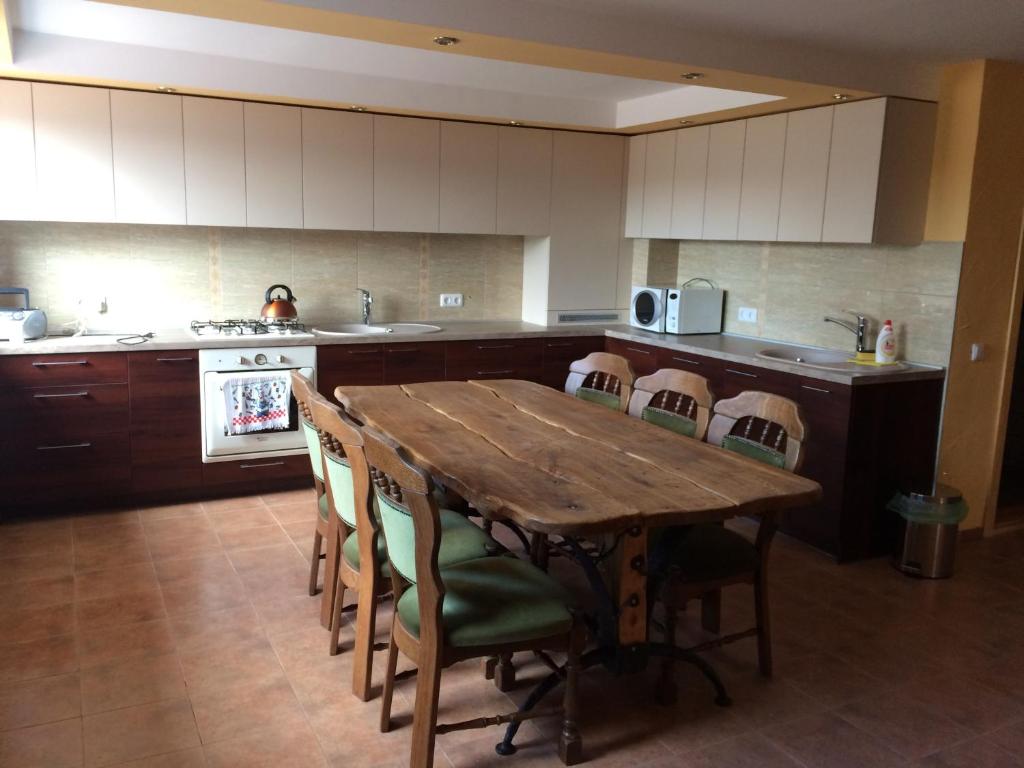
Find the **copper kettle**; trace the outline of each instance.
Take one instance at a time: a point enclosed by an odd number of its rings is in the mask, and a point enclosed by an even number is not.
[[[262,319],[272,320],[295,319],[299,315],[293,303],[297,300],[287,285],[277,284],[269,287],[265,294],[265,303],[262,308],[260,315]],[[285,297],[274,297],[273,292],[278,289],[283,289]]]

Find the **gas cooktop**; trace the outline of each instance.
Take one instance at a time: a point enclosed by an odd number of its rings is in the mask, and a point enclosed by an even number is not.
[[[312,338],[313,334],[307,330],[304,324],[296,320],[230,319],[221,321],[193,321],[190,325],[190,331],[196,338],[221,337],[279,336],[306,338]]]

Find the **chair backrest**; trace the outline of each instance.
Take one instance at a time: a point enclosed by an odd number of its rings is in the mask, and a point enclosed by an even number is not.
[[[713,399],[707,379],[696,374],[674,369],[661,369],[653,374],[636,379],[628,411],[630,415],[669,429],[680,434],[700,440],[704,439],[708,426]]]
[[[614,410],[625,412],[628,406],[635,376],[628,360],[620,356],[603,352],[592,352],[582,359],[571,363],[570,371],[565,384],[565,393],[604,405]]]
[[[310,403],[314,397],[319,397],[311,381],[297,370],[291,370],[292,393],[298,403],[300,426],[306,441],[311,465],[311,469],[315,479],[320,483],[324,482],[322,458],[320,448],[320,437],[314,424],[310,410]]]
[[[360,429],[341,408],[317,394],[311,404],[312,415],[323,436],[323,457],[328,497],[334,510],[349,529],[356,529],[361,563],[377,565],[377,537],[380,533],[380,527],[373,512],[373,497],[369,470],[363,449],[363,437]]]
[[[439,643],[441,639],[441,611],[444,589],[438,565],[438,556],[441,540],[441,528],[438,508],[432,494],[433,484],[429,475],[413,464],[395,442],[365,426],[362,431],[366,458],[374,485],[392,569],[394,589],[397,598],[409,584],[414,584],[418,595],[420,619],[420,643],[429,640]]]
[[[790,471],[796,471],[802,462],[804,444],[806,440],[806,427],[801,417],[798,404],[787,398],[759,391],[746,391],[733,398],[717,401],[707,435],[708,442]]]

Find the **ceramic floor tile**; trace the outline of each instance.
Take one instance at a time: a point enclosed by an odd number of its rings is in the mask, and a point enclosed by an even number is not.
[[[161,590],[168,615],[173,616],[194,612],[211,612],[246,603],[248,599],[243,584],[235,574],[231,572],[210,580],[182,581],[163,586]]]
[[[79,717],[58,722],[0,733],[0,768],[80,768],[83,763],[82,721]]]
[[[273,507],[304,502],[315,504],[316,495],[314,489],[310,488],[268,494],[261,497],[264,503],[269,507]]]
[[[234,529],[249,528],[277,524],[277,519],[267,507],[261,506],[250,508],[208,513],[208,518],[215,529],[219,531]]]
[[[680,768],[802,768],[801,764],[788,755],[761,735],[756,734],[730,739],[683,756],[677,764]]]
[[[187,699],[179,699],[129,708],[83,717],[83,729],[86,768],[110,765],[181,750],[200,745],[191,705]]]
[[[274,523],[252,527],[230,527],[219,530],[218,534],[225,549],[229,551],[233,550],[262,548],[279,544],[290,543],[290,539],[281,527],[274,521]]]
[[[0,613],[19,608],[43,607],[67,603],[74,600],[75,588],[74,578],[71,574],[28,581],[20,581],[0,584]]]
[[[84,669],[135,656],[156,656],[174,652],[176,647],[170,624],[164,620],[115,626],[91,631],[80,632],[78,636],[78,646],[79,666]]]
[[[0,584],[6,584],[14,582],[24,582],[70,575],[73,571],[73,563],[66,557],[56,557],[47,554],[11,557],[0,560]]]
[[[1003,727],[987,735],[987,740],[1000,746],[1012,754],[1020,755],[1024,755],[1024,721],[1019,722]]]
[[[317,503],[311,495],[301,501],[270,506],[269,511],[281,524],[292,523],[307,523],[310,527],[314,527],[318,514]]]
[[[156,573],[151,561],[117,568],[77,573],[74,580],[74,591],[75,599],[80,601],[111,597],[158,587]]]
[[[209,768],[233,768],[244,765],[248,768],[315,768],[328,765],[316,737],[309,725],[304,722],[291,727],[272,726],[255,733],[220,741],[203,746]]]
[[[0,646],[0,683],[64,674],[75,671],[79,668],[75,635],[69,634],[24,642],[10,645]]]
[[[779,726],[774,726],[764,730],[762,734],[783,751],[808,768],[863,768],[868,765],[877,768],[893,768],[907,766],[907,761],[874,738],[833,714],[811,716]]]
[[[105,511],[101,510],[91,512],[87,511],[77,515],[73,519],[73,528],[77,531],[95,527],[107,526],[138,522],[139,514],[135,508],[129,509],[117,509]]]
[[[247,685],[259,682],[284,680],[283,671],[271,646],[263,636],[243,636],[237,640],[192,650],[184,649],[179,652],[185,680],[190,692],[218,690]]]
[[[204,768],[207,764],[205,756],[201,746],[188,749],[147,757],[118,764],[110,768]]]
[[[5,611],[0,627],[0,645],[11,644],[21,641],[37,640],[68,633],[74,631],[75,625],[74,604],[70,603],[66,605],[55,605],[39,607],[27,607]]]
[[[241,509],[247,509],[266,506],[263,502],[262,498],[258,496],[246,496],[244,497],[235,497],[203,501],[202,505],[205,511],[209,513],[223,512]]]
[[[190,694],[203,745],[209,745],[218,742],[267,732],[272,729],[295,729],[305,725],[305,716],[287,680],[280,679],[229,688],[217,688],[207,691]]]
[[[915,768],[1024,768],[1020,753],[1012,754],[992,743],[979,739],[975,739],[941,751],[915,763]]]
[[[151,588],[117,594],[112,596],[80,601],[75,604],[75,612],[78,629],[84,632],[92,631],[112,626],[132,624],[158,620],[166,617],[161,590],[155,586]]]
[[[17,682],[0,686],[0,730],[8,730],[74,718],[81,715],[81,704],[78,674],[64,675]]]
[[[81,671],[82,712],[86,715],[143,704],[184,697],[186,692],[183,674],[176,653],[156,656],[131,657]]]

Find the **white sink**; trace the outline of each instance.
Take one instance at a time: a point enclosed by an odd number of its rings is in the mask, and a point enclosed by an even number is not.
[[[771,361],[787,363],[828,370],[845,371],[854,370],[858,368],[856,364],[850,361],[853,353],[829,350],[797,350],[785,348],[771,348],[757,352],[757,357]]]
[[[344,336],[390,334],[419,334],[434,333],[441,330],[440,326],[418,323],[406,323],[376,324],[370,325],[355,323],[351,323],[322,327],[316,327],[312,329],[313,334],[328,336]]]

